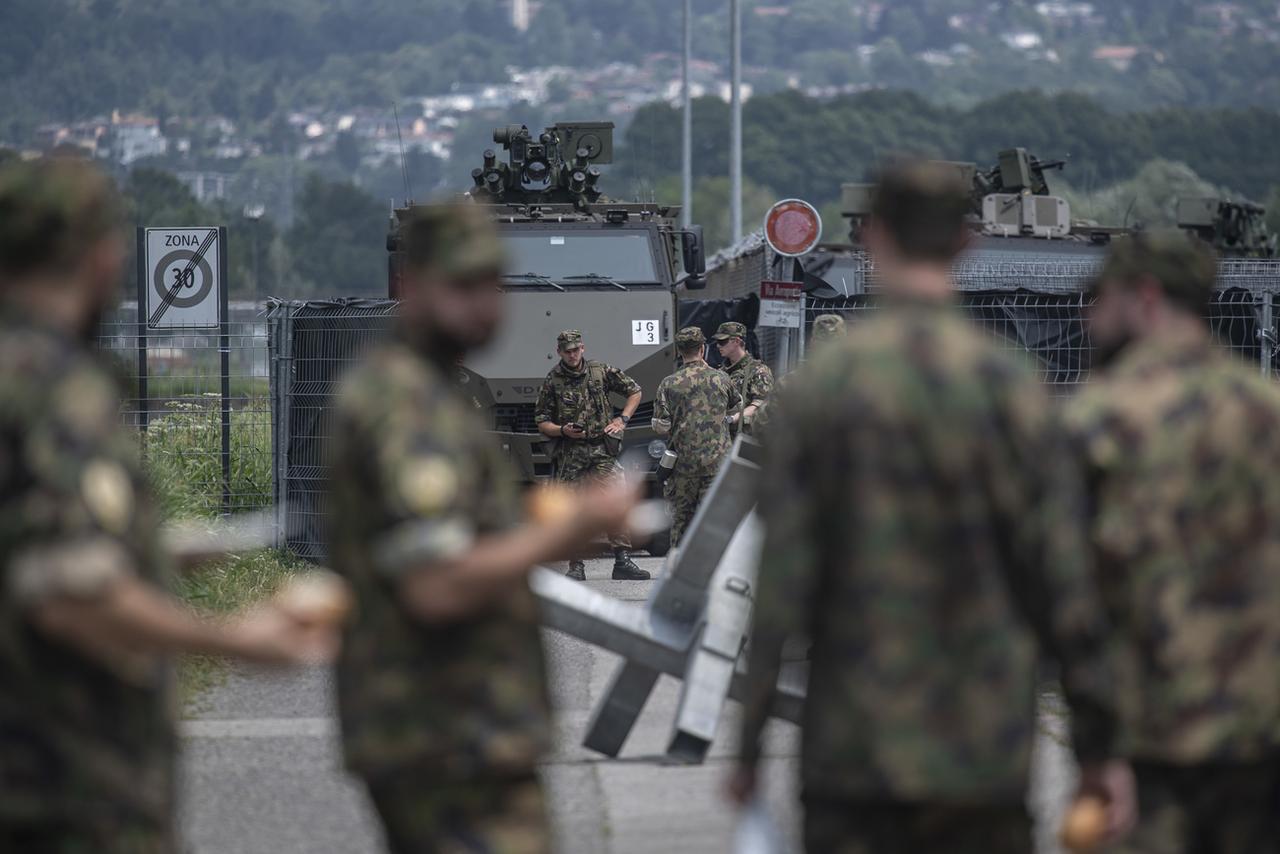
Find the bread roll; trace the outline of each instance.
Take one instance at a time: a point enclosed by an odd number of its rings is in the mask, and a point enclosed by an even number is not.
[[[301,623],[339,625],[347,619],[352,608],[352,597],[345,582],[335,574],[325,571],[313,571],[292,579],[284,585],[274,599],[279,608]]]
[[[1060,836],[1063,845],[1074,854],[1081,854],[1095,850],[1102,842],[1106,833],[1108,817],[1106,804],[1098,797],[1086,796],[1076,800],[1068,812],[1063,823]]]

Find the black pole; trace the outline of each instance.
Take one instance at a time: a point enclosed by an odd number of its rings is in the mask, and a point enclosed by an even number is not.
[[[148,370],[147,325],[147,282],[150,271],[146,269],[146,246],[145,229],[139,226],[136,230],[137,314],[136,318],[137,372],[138,425],[144,436],[149,425]]]
[[[224,514],[230,514],[231,508],[231,424],[229,304],[227,284],[227,228],[218,227],[219,287],[220,364],[221,376],[221,454],[222,476],[222,509]]]

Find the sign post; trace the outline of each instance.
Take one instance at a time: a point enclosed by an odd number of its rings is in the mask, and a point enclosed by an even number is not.
[[[217,329],[219,338],[222,499],[222,512],[230,513],[231,426],[230,377],[230,330],[226,281],[227,259],[226,227],[139,228],[137,232],[138,262],[138,336],[140,427],[145,431],[149,423],[148,374],[148,338],[153,330]]]
[[[764,223],[764,236],[769,246],[778,255],[797,258],[811,251],[819,242],[822,232],[822,220],[816,208],[802,200],[793,198],[779,201],[767,212]],[[761,282],[761,326],[781,327],[789,330],[782,338],[782,367],[790,368],[791,357],[790,346],[791,330],[796,330],[798,357],[803,362],[805,348],[804,333],[804,292],[799,282]]]
[[[138,425],[144,439],[149,425],[148,362],[147,330],[146,313],[148,282],[150,275],[150,266],[145,262],[146,254],[145,228],[138,228],[136,234],[136,248],[135,263],[137,275],[136,341],[138,362],[138,385],[137,389]]]

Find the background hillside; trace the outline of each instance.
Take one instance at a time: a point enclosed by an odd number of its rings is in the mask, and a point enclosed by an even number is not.
[[[642,63],[647,55],[676,51],[679,41],[679,0],[544,0],[536,4],[526,32],[514,30],[507,0],[87,0],[6,0],[0,8],[0,138],[50,120],[69,121],[114,109],[192,116],[216,113],[238,122],[268,122],[281,111],[313,102],[352,107],[447,90],[454,84],[503,80],[508,66],[585,68],[613,62]],[[918,89],[937,102],[972,102],[1014,86],[1086,91],[1115,106],[1280,104],[1280,6],[1267,0],[1208,3],[1185,0],[1107,0],[1103,2],[1036,2],[1012,0],[745,0],[744,60],[757,91],[799,86],[895,85]],[[700,60],[723,63],[728,46],[723,0],[696,0],[695,53]]]
[[[462,191],[495,125],[609,118],[618,125],[618,153],[604,184],[613,196],[678,201],[679,0],[531,0],[526,21],[514,18],[511,0],[24,0],[0,2],[0,148],[34,152],[70,147],[102,161],[130,192],[137,223],[227,222],[232,229],[234,286],[239,294],[379,293],[385,271],[381,235],[392,201]],[[746,221],[780,196],[808,197],[833,218],[841,182],[860,179],[887,153],[904,152],[990,163],[1000,148],[1022,144],[1041,156],[1072,158],[1054,188],[1071,196],[1077,211],[1107,222],[1167,222],[1176,194],[1220,192],[1271,203],[1273,222],[1280,221],[1280,5],[1273,1],[1191,2],[1187,0],[744,0]],[[727,241],[726,0],[695,0],[695,217],[706,225],[712,248]],[[410,180],[406,189],[400,162],[403,146]]]

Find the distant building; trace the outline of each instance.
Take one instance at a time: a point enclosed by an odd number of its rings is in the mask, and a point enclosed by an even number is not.
[[[955,57],[949,52],[937,50],[927,50],[918,54],[918,59],[928,65],[944,68],[954,66],[956,62]]]
[[[524,32],[528,30],[531,20],[530,4],[529,0],[511,0],[511,21],[513,28],[520,32]]]
[[[1032,31],[1019,31],[1003,33],[1000,38],[1007,46],[1014,50],[1025,51],[1033,50],[1042,46],[1043,40],[1039,34]]]
[[[117,163],[126,166],[144,158],[164,156],[168,151],[168,141],[162,133],[157,118],[137,114],[123,115],[116,110],[111,117],[112,157]]]
[[[1041,2],[1035,5],[1036,12],[1044,17],[1057,20],[1080,19],[1092,18],[1096,10],[1094,4],[1089,2],[1058,2]]]
[[[106,157],[109,153],[107,144],[109,121],[104,116],[68,125],[54,123],[41,126],[36,130],[35,145],[41,151],[70,150],[92,157]]]
[[[197,200],[203,203],[216,200],[223,200],[227,198],[229,188],[235,176],[234,173],[230,173],[210,171],[184,171],[177,173],[176,177],[190,190]]]
[[[1140,51],[1139,47],[1124,45],[1109,45],[1098,47],[1093,53],[1093,60],[1110,64],[1118,72],[1127,71]]]

